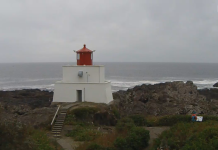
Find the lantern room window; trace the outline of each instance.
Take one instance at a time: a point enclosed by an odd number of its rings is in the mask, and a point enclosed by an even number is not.
[[[77,60],[81,59],[80,58],[80,54],[78,52],[77,54]]]

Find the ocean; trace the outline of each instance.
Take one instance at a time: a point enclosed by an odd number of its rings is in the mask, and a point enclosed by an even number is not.
[[[112,91],[125,90],[133,87],[137,85],[146,84],[152,84],[168,82],[175,81],[183,81],[185,82],[189,80],[193,81],[196,86],[200,89],[205,88],[211,88],[214,83],[218,82],[218,64],[214,63],[159,63],[137,62],[97,62],[93,65],[105,65],[105,72],[106,80],[111,82],[112,87]],[[53,91],[54,87],[54,83],[62,79],[62,66],[67,65],[75,65],[75,63],[65,62],[60,62],[56,63],[0,63],[0,91],[9,91],[21,89],[37,89]]]

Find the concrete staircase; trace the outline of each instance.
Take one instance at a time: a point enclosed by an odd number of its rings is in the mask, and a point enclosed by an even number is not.
[[[61,109],[60,111],[59,109],[58,117],[56,119],[54,124],[52,128],[52,132],[53,136],[58,137],[62,136],[61,135],[62,128],[64,124],[65,118],[67,113],[67,109]]]

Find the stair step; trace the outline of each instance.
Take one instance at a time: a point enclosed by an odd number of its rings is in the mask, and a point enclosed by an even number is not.
[[[62,126],[55,126],[57,127],[53,127],[52,129],[62,129]]]
[[[52,131],[53,135],[55,133],[56,134],[60,134],[61,131]]]
[[[58,120],[54,123],[64,123],[64,120]]]
[[[54,126],[52,129],[62,128],[62,126]]]
[[[57,119],[56,122],[59,121],[64,121],[66,119]]]
[[[59,123],[64,123],[63,119],[62,121],[56,121],[55,124],[57,123],[61,124]]]
[[[67,109],[61,109],[63,110],[59,110],[59,113],[57,117],[54,125],[53,126],[52,131],[51,131],[54,137],[60,137],[61,135],[60,134],[62,130],[63,126],[67,113]]]
[[[60,119],[62,120],[56,120],[56,122],[64,122],[65,119]]]
[[[65,120],[65,118],[57,118],[57,120]]]
[[[52,131],[52,133],[60,133],[62,131],[60,130],[56,130]]]
[[[61,127],[61,129],[63,125],[56,125],[54,127],[53,125],[53,129],[55,127]]]

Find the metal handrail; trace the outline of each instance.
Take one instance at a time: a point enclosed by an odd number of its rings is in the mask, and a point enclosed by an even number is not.
[[[61,105],[59,105],[55,114],[51,123],[51,125],[52,125],[55,119]]]

